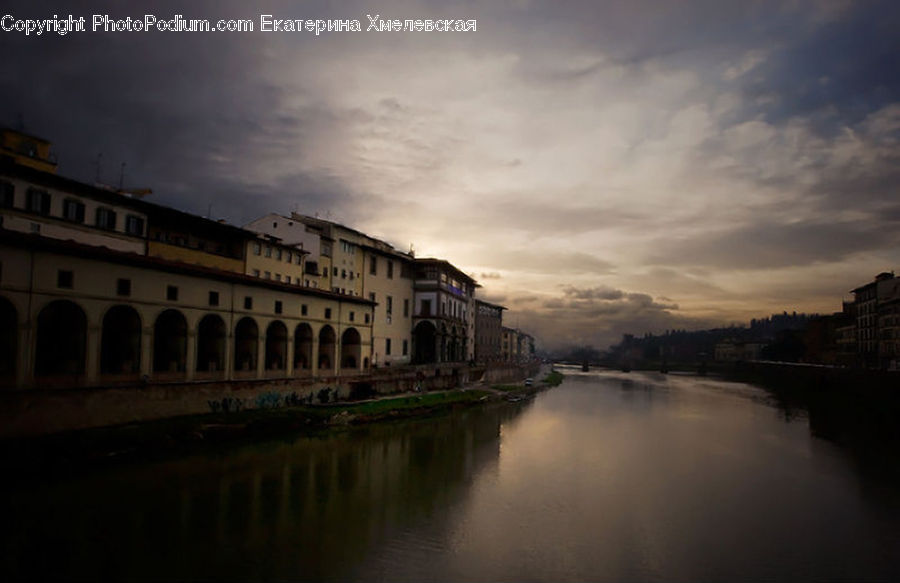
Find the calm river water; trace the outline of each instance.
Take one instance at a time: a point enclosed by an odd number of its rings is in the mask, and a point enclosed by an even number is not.
[[[811,436],[806,417],[784,414],[760,388],[706,378],[642,373],[582,373],[571,370],[562,385],[525,402],[464,411],[436,418],[366,427],[324,437],[262,443],[213,454],[110,469],[25,488],[8,484],[3,492],[2,579],[469,581],[527,581],[900,579],[900,486],[836,445]]]

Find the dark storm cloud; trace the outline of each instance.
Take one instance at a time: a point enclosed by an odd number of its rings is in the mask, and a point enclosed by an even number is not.
[[[841,123],[854,123],[873,111],[895,102],[900,92],[900,34],[900,10],[896,1],[851,2],[833,19],[821,26],[791,31],[792,35],[760,69],[759,74],[748,80],[745,89],[750,95],[775,95],[777,100],[763,109],[769,119],[776,120],[829,108],[837,110],[838,117],[822,118],[822,129],[839,130]]]
[[[650,261],[658,264],[673,265],[697,265],[715,268],[719,270],[779,268],[793,266],[804,266],[817,261],[837,261],[862,251],[889,248],[900,245],[900,223],[890,224],[886,222],[878,229],[873,229],[871,221],[854,221],[841,223],[805,223],[787,224],[759,223],[719,233],[700,234],[687,240],[671,241],[664,253],[653,256]]]
[[[60,157],[60,172],[86,181],[119,184],[124,165],[124,185],[154,188],[154,201],[205,215],[210,203],[217,214],[239,224],[269,210],[288,211],[285,205],[301,205],[311,213],[348,207],[353,196],[339,178],[316,169],[298,173],[296,169],[277,167],[267,172],[267,164],[290,155],[301,158],[304,148],[314,148],[313,142],[303,140],[324,125],[337,126],[349,121],[346,114],[314,103],[301,108],[285,106],[286,99],[298,97],[264,76],[267,43],[252,35],[208,36],[184,33],[91,33],[35,37],[3,35],[6,50],[17,56],[0,64],[0,108],[7,126],[23,122],[25,129],[52,140]],[[97,2],[86,6],[82,15],[107,12],[113,16],[144,14],[138,7]],[[186,16],[207,16],[230,12],[220,4],[193,5]],[[19,16],[47,17],[53,14],[29,4],[17,7]],[[72,5],[56,6],[62,14],[79,11]],[[148,10],[160,15],[159,5]]]

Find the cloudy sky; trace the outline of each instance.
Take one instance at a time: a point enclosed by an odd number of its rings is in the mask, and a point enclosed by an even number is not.
[[[900,265],[900,7],[896,1],[586,1],[472,1],[282,2],[249,7],[247,2],[129,3],[97,2],[14,2],[3,12],[22,19],[59,15],[130,17],[230,19],[272,14],[277,19],[359,19],[364,32],[102,33],[30,36],[0,31],[0,125],[24,121],[25,129],[54,141],[62,174],[93,182],[99,155],[101,179],[117,184],[122,161],[126,163],[125,185],[153,187],[156,202],[242,224],[267,211],[318,213],[427,256],[446,258],[482,282],[481,296],[508,306],[507,323],[535,332],[546,347],[585,342],[604,348],[626,332],[640,333],[727,324],[786,310],[832,312],[852,288]],[[388,19],[477,19],[476,32],[366,32],[369,14]]]

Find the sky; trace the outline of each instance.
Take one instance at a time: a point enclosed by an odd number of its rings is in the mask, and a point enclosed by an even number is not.
[[[242,225],[267,212],[298,212],[330,218],[423,256],[445,258],[480,281],[479,297],[507,306],[503,323],[532,332],[544,349],[586,344],[605,349],[624,334],[721,326],[784,311],[837,312],[851,289],[900,266],[900,5],[895,1],[493,1],[267,2],[97,2],[7,2],[3,12],[19,19],[84,16],[188,18],[253,20],[254,33],[100,32],[30,35],[0,30],[0,124],[24,129],[54,142],[61,175],[118,184],[123,162],[125,187],[152,187],[154,202]],[[368,32],[368,15],[389,19],[476,19],[478,29],[468,32]],[[361,32],[261,32],[260,14],[279,19],[357,19]]]

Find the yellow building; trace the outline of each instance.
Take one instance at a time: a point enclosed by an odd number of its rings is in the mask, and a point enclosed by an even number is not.
[[[311,285],[317,277],[318,273],[308,274],[306,268],[306,256],[309,254],[298,245],[287,245],[276,237],[259,235],[253,239],[248,239],[246,253],[245,274],[252,276],[296,286],[317,287],[317,285]]]
[[[90,245],[141,254],[146,254],[147,211],[153,206],[136,199],[132,199],[115,192],[81,183],[15,163],[8,159],[0,161],[0,228],[62,240],[71,240]]]
[[[372,304],[363,298],[343,297],[327,292],[221,270],[0,229],[0,379],[0,384],[25,388],[46,388],[60,386],[103,386],[120,383],[310,377],[359,374],[370,364]]]
[[[51,150],[51,142],[26,133],[8,128],[0,128],[0,158],[6,158],[19,165],[29,167],[46,173],[56,173],[57,167],[56,159]]]
[[[341,295],[365,298],[375,303],[373,333],[372,364],[378,366],[410,364],[412,355],[412,311],[413,307],[412,256],[395,250],[390,244],[338,223],[293,212],[289,218],[273,214],[266,215],[248,224],[245,228],[273,236],[284,237],[285,242],[302,242],[309,250],[318,247],[315,272],[319,274],[320,287]]]

